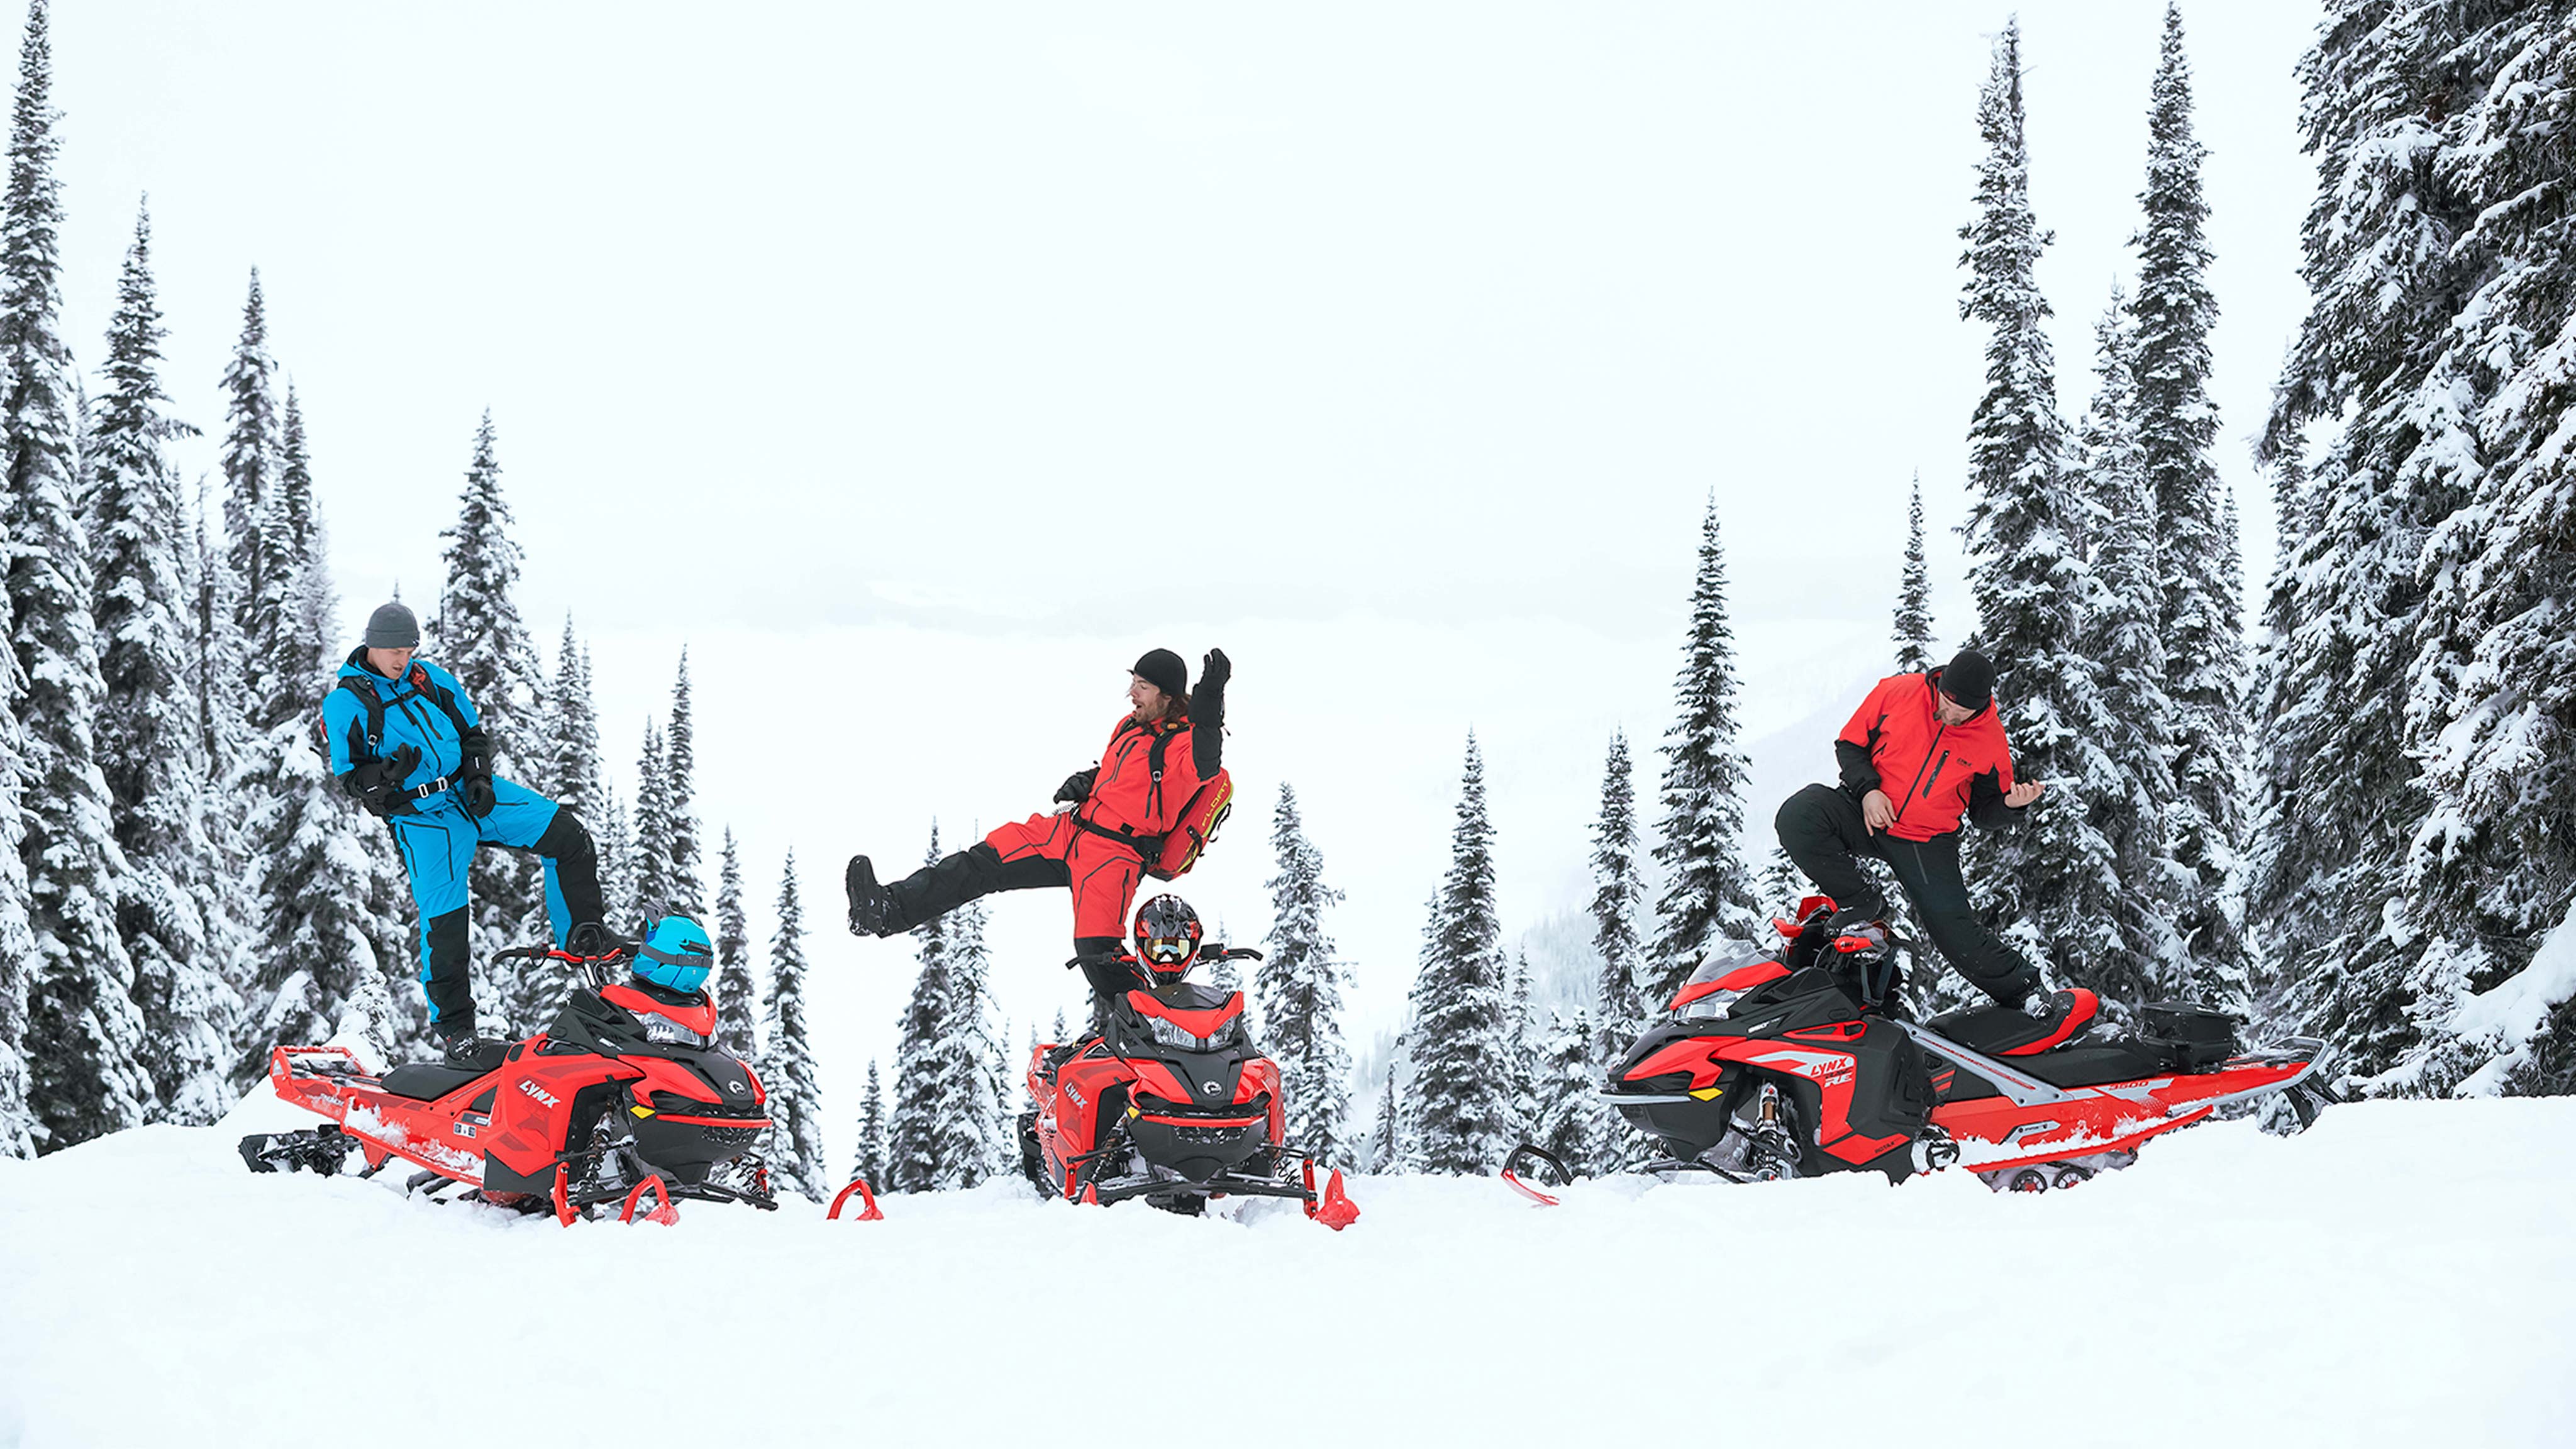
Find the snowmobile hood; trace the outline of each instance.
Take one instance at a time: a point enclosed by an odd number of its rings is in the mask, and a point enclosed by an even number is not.
[[[1167,1020],[1194,1036],[1205,1038],[1213,1036],[1225,1023],[1239,1016],[1244,1009],[1244,995],[1239,991],[1231,994],[1221,1003],[1196,1009],[1184,1005],[1170,1004],[1147,992],[1139,990],[1128,993],[1129,1004],[1142,1016]],[[1193,991],[1191,999],[1202,1000],[1213,992]],[[1167,994],[1180,995],[1180,991],[1167,987]]]

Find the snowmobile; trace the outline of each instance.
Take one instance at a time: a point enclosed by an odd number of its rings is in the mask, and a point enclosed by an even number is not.
[[[1801,903],[1797,922],[1776,922],[1781,949],[1713,954],[1674,995],[1668,1018],[1648,1028],[1613,1069],[1601,1094],[1666,1154],[1641,1169],[1660,1174],[1703,1170],[1738,1183],[1876,1170],[1899,1182],[1914,1172],[1961,1164],[1997,1190],[2043,1191],[2131,1165],[2145,1140],[2205,1120],[2223,1106],[2285,1093],[2302,1129],[2328,1098],[2313,1078],[2322,1042],[2302,1037],[2251,1052],[2240,1050],[2232,1013],[2170,1001],[2141,1006],[2132,1031],[2100,1036],[2100,1000],[2089,990],[2060,991],[2046,1020],[2001,1005],[1960,1009],[1919,1024],[1907,1018],[1895,948],[1909,944],[1876,923],[1835,931],[1831,900],[1813,895]],[[1552,1202],[1521,1175],[1545,1167],[1565,1181],[1565,1166],[1539,1149],[1522,1147],[1506,1162],[1505,1179],[1526,1195]]]
[[[253,1172],[301,1169],[335,1175],[356,1148],[370,1177],[397,1157],[418,1167],[405,1186],[433,1197],[460,1184],[470,1190],[460,1196],[532,1213],[549,1211],[567,1225],[607,1203],[621,1203],[620,1220],[676,1221],[675,1198],[744,1203],[769,1211],[777,1205],[768,1169],[752,1147],[769,1123],[765,1089],[750,1067],[712,1043],[718,1010],[706,991],[678,992],[624,974],[631,948],[614,943],[603,956],[579,956],[535,946],[496,953],[496,959],[559,960],[582,976],[549,1029],[509,1048],[500,1066],[481,1072],[430,1062],[405,1064],[375,1076],[345,1047],[278,1046],[271,1053],[271,1079],[280,1097],[333,1120],[320,1128],[244,1137],[239,1151]]]
[[[1258,951],[1209,944],[1179,963],[1142,965],[1123,952],[1112,958],[1144,984],[1110,1001],[1103,1030],[1069,1044],[1038,1044],[1030,1055],[1026,1084],[1036,1107],[1019,1119],[1023,1173],[1042,1195],[1102,1205],[1132,1198],[1184,1215],[1199,1215],[1210,1198],[1263,1196],[1299,1199],[1307,1216],[1339,1231],[1359,1216],[1334,1168],[1319,1193],[1313,1159],[1285,1141],[1281,1071],[1249,1038],[1243,1025],[1244,997],[1183,979],[1195,963],[1261,958]],[[1098,957],[1074,959],[1068,966],[1100,966]]]

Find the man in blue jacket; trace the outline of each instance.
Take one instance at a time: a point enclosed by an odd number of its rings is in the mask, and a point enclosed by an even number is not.
[[[415,614],[398,602],[374,610],[361,647],[350,654],[322,708],[332,771],[344,790],[389,824],[423,922],[422,984],[450,1065],[486,1069],[498,1063],[507,1043],[477,1040],[468,959],[468,871],[478,847],[488,844],[534,852],[544,860],[545,901],[555,945],[562,948],[575,931],[604,945],[603,908],[593,841],[576,813],[492,771],[493,749],[474,704],[448,671],[414,657],[420,638]]]

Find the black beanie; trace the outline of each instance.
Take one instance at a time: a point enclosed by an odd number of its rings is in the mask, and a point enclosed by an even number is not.
[[[1994,672],[1991,662],[1981,653],[1973,649],[1962,649],[1942,672],[1940,682],[1943,693],[1957,703],[1973,710],[1981,710],[1992,703]]]
[[[1187,693],[1187,670],[1183,659],[1171,650],[1158,648],[1145,653],[1135,664],[1132,672],[1154,685],[1167,695],[1184,700]]]

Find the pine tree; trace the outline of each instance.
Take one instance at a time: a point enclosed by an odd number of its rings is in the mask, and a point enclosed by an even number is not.
[[[2319,425],[2307,466],[2310,498],[2290,567],[2292,628],[2268,665],[2258,764],[2264,832],[2255,849],[2247,900],[2280,981],[2284,1022],[2333,1042],[2347,1076],[2377,1077],[2420,1043],[2418,966],[2427,937],[2408,906],[2407,849],[2428,812],[2415,726],[2397,683],[2418,680],[2424,588],[2417,575],[2434,531],[2470,500],[2483,451],[2469,414],[2475,391],[2454,327],[2474,290],[2478,251],[2459,247],[2485,207],[2463,182],[2477,107],[2462,104],[2485,90],[2467,15],[2452,6],[2336,3],[2300,68],[2308,148],[2318,156],[2318,189],[2302,237],[2311,304],[2283,370],[2263,447],[2272,460],[2297,453]]]
[[[1531,974],[1525,948],[1515,952],[1514,962],[1508,976],[1504,1032],[1505,1054],[1501,1065],[1509,1095],[1511,1135],[1515,1146],[1537,1134],[1543,1106],[1540,1091],[1541,1055],[1546,1043],[1535,1020]]]
[[[2113,783],[2089,732],[2100,722],[2092,663],[2079,652],[2084,606],[2091,591],[2081,513],[2065,476],[2066,433],[2055,403],[2054,362],[2045,326],[2051,311],[2033,276],[2038,255],[2051,239],[2030,213],[2018,25],[2010,22],[1995,44],[1992,72],[1980,96],[1978,121],[1988,149],[1979,171],[1976,220],[1961,230],[1970,277],[1961,304],[1962,317],[1988,325],[1986,388],[1969,429],[1971,511],[1964,530],[1980,624],[1977,641],[1996,666],[1995,696],[2015,755],[2015,779],[2055,784],[2010,831],[1971,837],[1972,877],[1991,891],[1988,913],[2025,952],[2077,970],[2102,938],[2104,892],[2114,888],[2105,843],[2086,818],[2087,800]]]
[[[2178,4],[2168,3],[2150,110],[2150,142],[2139,249],[2139,292],[2134,302],[2135,446],[2154,504],[2163,598],[2156,629],[2164,645],[2173,787],[2166,792],[2172,855],[2195,877],[2179,899],[2179,925],[2195,966],[2190,988],[2222,1002],[2243,1000],[2245,947],[2224,903],[2238,870],[2245,828],[2239,790],[2245,746],[2243,711],[2246,681],[2239,598],[2226,584],[2239,565],[2237,536],[2223,525],[2219,479],[2209,455],[2220,423],[2208,386],[2217,305],[2205,278],[2212,257],[2203,228],[2209,213],[2199,175],[2206,151],[2193,135],[2191,83]]]
[[[1930,610],[1928,570],[1925,551],[1919,471],[1914,478],[1910,495],[1908,543],[1905,551],[1899,600],[1894,617],[1895,669],[1896,673],[1924,673],[1944,662],[1935,657],[1933,623]]]
[[[2408,982],[2416,1041],[2379,1087],[2422,1094],[2559,1093],[2576,1090],[2576,995],[2533,960],[2550,934],[2576,932],[2576,840],[2567,828],[2569,791],[2576,783],[2576,628],[2576,465],[2568,447],[2576,406],[2576,258],[2576,5],[2558,2],[2474,11],[2479,26],[2447,61],[2470,71],[2446,179],[2475,219],[2453,240],[2453,259],[2474,288],[2442,328],[2471,395],[2476,456],[2431,462],[2465,499],[2428,533],[2413,581],[2423,592],[2405,711],[2425,799],[2405,855],[2406,916],[2422,951]]]
[[[1596,888],[1590,909],[1594,923],[1593,945],[1600,961],[1596,1007],[1601,1025],[1595,1037],[1605,1053],[1622,1052],[1643,1028],[1653,1006],[1648,1003],[1636,914],[1646,890],[1639,872],[1631,758],[1624,730],[1615,731],[1608,750],[1599,812],[1593,830],[1592,872]],[[1607,1056],[1596,1065],[1607,1068]]]
[[[510,774],[507,764],[522,752],[539,753],[546,747],[539,735],[542,671],[516,599],[523,555],[510,534],[514,521],[502,494],[495,433],[488,410],[476,429],[456,523],[442,531],[446,580],[432,629],[438,662],[454,675],[478,711],[480,727],[493,743],[496,774]],[[541,868],[534,857],[519,851],[478,850],[469,873],[475,961],[496,977],[507,977],[486,1000],[523,1002],[544,988],[492,963],[493,952],[547,937]]]
[[[25,1040],[34,1108],[52,1150],[141,1122],[155,1103],[141,1016],[132,1000],[135,972],[115,919],[129,869],[113,832],[109,793],[95,754],[95,732],[102,693],[88,541],[78,507],[77,400],[68,351],[59,334],[60,294],[56,234],[61,223],[46,8],[30,5],[10,139],[8,184],[0,226],[0,362],[7,392],[0,399],[0,449],[6,461],[6,567],[24,754],[0,762],[19,775],[4,788],[24,790],[21,842],[34,975]]]
[[[1271,841],[1278,867],[1268,883],[1274,914],[1263,961],[1255,972],[1254,991],[1264,1028],[1260,1041],[1282,1070],[1287,1138],[1319,1160],[1338,1161],[1353,1147],[1346,1124],[1351,1064],[1341,1028],[1343,968],[1323,921],[1324,911],[1343,900],[1343,893],[1324,884],[1322,854],[1305,835],[1292,786],[1282,782]]]
[[[715,994],[720,1014],[715,1044],[738,1057],[748,1059],[756,1054],[755,1034],[758,1006],[748,960],[748,931],[742,899],[742,882],[734,837],[728,827],[723,835],[720,886],[716,907],[715,951],[717,963]]]
[[[1375,1174],[1391,1174],[1405,1169],[1405,1155],[1401,1132],[1402,1113],[1394,1061],[1390,1058],[1376,1123],[1370,1137],[1365,1164],[1366,1170]]]
[[[695,812],[693,711],[686,650],[682,651],[674,687],[666,744],[664,801],[668,823],[669,879],[674,893],[672,910],[695,917],[704,915],[704,896],[700,826]]]
[[[2140,441],[2133,364],[2136,342],[2115,287],[2110,307],[2097,325],[2097,391],[2079,431],[2097,592],[2087,613],[2081,650],[2094,661],[2101,712],[2097,742],[2108,760],[2112,787],[2086,796],[2088,823],[2102,836],[2112,877],[2099,890],[2111,932],[2082,963],[2089,984],[2123,1002],[2203,995],[2174,918],[2182,866],[2171,856],[2166,826],[2176,804],[2169,723],[2176,713],[2166,693],[2166,658],[2158,614],[2168,594],[2158,566],[2155,505]]]
[[[225,546],[220,561],[208,559],[216,584],[215,607],[226,610],[245,641],[239,664],[256,668],[266,643],[249,612],[261,602],[283,597],[283,587],[269,579],[261,534],[277,471],[278,422],[274,392],[275,365],[268,352],[263,293],[257,268],[251,269],[242,330],[222,381],[227,401],[220,464],[225,483],[223,509]],[[259,687],[255,683],[235,705],[236,713],[248,714]],[[229,682],[217,680],[219,691]]]
[[[575,811],[595,831],[605,814],[606,782],[588,656],[577,640],[571,616],[567,615],[558,649],[557,665],[552,683],[544,692],[540,746],[530,752],[528,782]]]
[[[1476,1175],[1491,1170],[1512,1145],[1513,1109],[1509,1081],[1497,1068],[1509,1060],[1504,971],[1499,945],[1500,925],[1494,896],[1493,829],[1488,818],[1481,756],[1472,733],[1468,737],[1451,864],[1426,926],[1421,966],[1410,991],[1409,1037],[1419,1046],[1407,1123],[1413,1159],[1427,1172]]]
[[[949,1111],[942,1114],[935,1152],[942,1165],[942,1186],[963,1188],[975,1186],[1002,1171],[1008,1151],[1015,1150],[1015,1129],[1011,1128],[1004,1090],[1008,1070],[992,1020],[989,987],[989,955],[984,938],[989,910],[978,901],[954,912],[949,952],[952,1022],[943,1036],[947,1059],[946,1075],[958,1085]]]
[[[1571,1019],[1552,1013],[1544,1041],[1538,1078],[1541,1107],[1531,1140],[1577,1172],[1600,1173],[1613,1166],[1620,1141],[1617,1118],[1596,1092],[1604,1078],[1598,1062],[1602,1053],[1587,1011],[1579,1007]]]
[[[1661,802],[1665,812],[1654,857],[1668,873],[1658,907],[1659,931],[1648,953],[1648,1001],[1668,1000],[1719,939],[1753,939],[1759,926],[1749,870],[1740,853],[1748,763],[1737,747],[1736,681],[1723,552],[1713,494],[1703,522],[1684,664],[1675,681],[1679,718],[1667,732]]]
[[[1794,920],[1796,906],[1810,892],[1810,885],[1783,847],[1775,845],[1756,879],[1757,902],[1763,910],[1772,914],[1775,919]]]
[[[948,923],[953,912],[911,928],[923,971],[912,980],[912,1000],[905,1004],[894,1054],[894,1109],[886,1120],[886,1185],[893,1191],[934,1191],[944,1185],[940,1145],[943,1117],[951,1114],[964,1089],[953,1074],[953,1052],[945,1037],[957,1015],[948,973]],[[933,824],[925,864],[939,864],[940,834]]]
[[[151,266],[149,212],[142,212],[125,261],[107,343],[106,380],[84,455],[83,519],[90,548],[101,685],[94,737],[116,841],[129,867],[116,907],[117,929],[136,972],[135,995],[150,1046],[149,1066],[166,1119],[193,1125],[211,1121],[230,1104],[223,1077],[231,1064],[230,1032],[239,1000],[217,966],[201,896],[209,894],[211,845],[205,832],[209,771],[187,674],[192,583],[187,570],[185,505],[165,444],[195,431],[168,416],[159,376],[162,330]]]
[[[259,677],[272,682],[251,721],[254,741],[227,790],[245,806],[244,836],[250,847],[262,930],[250,945],[251,1014],[233,1082],[246,1089],[266,1074],[270,1046],[324,1044],[340,1029],[360,1029],[382,1053],[396,1031],[383,943],[396,929],[370,912],[370,855],[361,835],[377,827],[340,795],[312,744],[312,727],[337,659],[330,645],[338,612],[318,531],[308,560],[299,567],[282,545],[272,552],[271,565],[288,559],[283,579],[273,567],[266,578],[289,587],[289,605]],[[283,507],[262,510],[266,529],[282,541],[288,527]]]
[[[807,1018],[802,916],[792,849],[783,867],[763,1021],[763,1071],[772,1123],[770,1168],[781,1183],[818,1202],[830,1187],[823,1152],[819,1097]]]
[[[613,934],[633,927],[640,917],[641,909],[634,899],[634,882],[631,866],[633,854],[630,817],[612,781],[603,782],[601,816],[591,823],[602,889],[605,918]]]
[[[872,1057],[868,1066],[867,1084],[857,1131],[853,1177],[869,1184],[873,1192],[885,1183],[886,1142],[886,1121],[878,1064]]]
[[[646,926],[670,912],[678,892],[668,873],[671,858],[668,798],[662,741],[657,724],[648,720],[637,768],[637,792],[632,821],[632,832],[624,847],[628,862],[629,900],[635,919]]]

